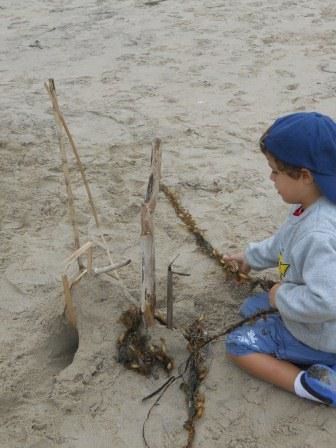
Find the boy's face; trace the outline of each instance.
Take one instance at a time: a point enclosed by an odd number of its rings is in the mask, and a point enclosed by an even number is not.
[[[308,170],[302,169],[302,173],[299,178],[296,179],[290,176],[285,172],[279,170],[274,159],[270,153],[265,153],[268,163],[268,164],[271,169],[270,179],[272,180],[277,191],[285,202],[291,204],[301,204],[305,208],[312,204],[320,195],[320,193],[314,182],[311,174]]]

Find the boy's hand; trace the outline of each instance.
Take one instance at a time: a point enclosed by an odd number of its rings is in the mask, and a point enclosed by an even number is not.
[[[275,300],[277,289],[280,287],[281,283],[276,283],[269,291],[269,301],[270,305],[274,308],[277,308]]]
[[[251,268],[245,259],[244,254],[243,252],[238,252],[240,253],[233,254],[229,256],[225,256],[223,257],[224,261],[225,261],[229,263],[236,263],[238,266],[239,271],[245,274],[247,274],[250,272]]]

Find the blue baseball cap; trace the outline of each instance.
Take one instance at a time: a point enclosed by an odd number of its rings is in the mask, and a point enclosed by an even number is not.
[[[284,116],[277,119],[271,127],[266,132],[262,139],[267,151],[281,161],[298,168],[305,168],[310,170],[316,183],[325,197],[336,204],[336,124],[330,117],[314,112],[301,112]]]

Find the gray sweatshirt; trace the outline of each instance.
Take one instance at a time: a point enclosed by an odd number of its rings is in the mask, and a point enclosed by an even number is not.
[[[313,348],[328,352],[336,353],[336,206],[322,197],[304,211],[298,217],[293,214],[295,206],[285,222],[273,236],[263,241],[249,244],[245,252],[246,261],[253,269],[258,270],[278,266],[281,280],[281,284],[276,293],[275,301],[284,323],[288,330],[300,341]]]

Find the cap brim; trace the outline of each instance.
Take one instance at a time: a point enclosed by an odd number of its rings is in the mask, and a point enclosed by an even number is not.
[[[336,204],[336,175],[324,175],[313,173],[313,176],[315,180],[323,195],[328,199],[335,204]]]

